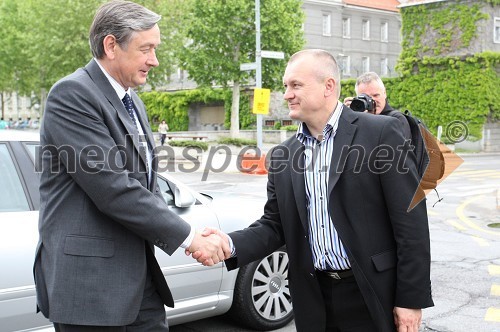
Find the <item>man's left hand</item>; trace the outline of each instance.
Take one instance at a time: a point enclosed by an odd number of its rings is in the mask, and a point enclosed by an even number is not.
[[[398,332],[418,332],[419,328],[421,324],[422,314],[422,309],[411,309],[407,308],[395,307],[393,311],[394,318],[394,322]]]

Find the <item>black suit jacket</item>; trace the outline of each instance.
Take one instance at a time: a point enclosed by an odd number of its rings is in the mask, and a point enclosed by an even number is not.
[[[394,331],[392,307],[423,308],[433,305],[430,286],[430,244],[425,200],[408,213],[407,211],[418,184],[414,156],[411,152],[401,159],[404,142],[398,121],[393,118],[355,112],[344,106],[335,138],[329,178],[329,210],[331,218],[345,247],[357,282],[379,331]],[[292,137],[271,151],[267,190],[268,198],[261,218],[246,229],[230,233],[236,250],[236,257],[226,261],[229,270],[261,258],[286,244],[289,256],[289,283],[295,314],[297,331],[325,331],[325,308],[315,271],[308,239],[309,229],[305,192],[303,146],[296,137]]]

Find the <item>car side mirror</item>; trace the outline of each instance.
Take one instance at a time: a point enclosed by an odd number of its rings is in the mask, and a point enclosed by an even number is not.
[[[183,208],[191,206],[195,204],[196,203],[196,199],[190,191],[189,189],[178,184],[176,184],[174,190],[174,202],[176,207]]]

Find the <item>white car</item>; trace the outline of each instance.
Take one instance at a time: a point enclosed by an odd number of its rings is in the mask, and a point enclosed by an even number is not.
[[[218,315],[228,312],[237,318],[237,322],[249,328],[260,330],[274,330],[286,325],[294,318],[288,284],[288,256],[284,249],[275,252],[261,261],[254,262],[238,270],[228,272],[223,263],[207,268],[188,257],[179,248],[171,257],[156,249],[157,258],[170,287],[175,301],[175,308],[166,308],[169,324],[174,325]],[[39,140],[38,133],[12,130],[0,130],[0,320],[0,332],[25,331],[53,331],[52,324],[40,313],[36,314],[36,297],[32,271],[36,246],[38,241],[39,175],[35,170],[34,162]],[[196,228],[215,227],[227,232],[245,227],[259,217],[263,204],[262,199],[229,195],[214,198],[194,191],[169,176],[160,176],[159,185],[170,208]]]

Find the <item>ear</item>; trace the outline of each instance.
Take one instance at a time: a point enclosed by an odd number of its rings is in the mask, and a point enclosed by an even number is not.
[[[330,77],[326,80],[325,85],[325,90],[324,95],[325,97],[333,95],[335,95],[335,89],[337,84],[333,77]]]
[[[104,39],[103,41],[104,51],[108,59],[114,59],[115,57],[115,51],[118,45],[116,41],[116,40],[115,36],[111,35],[107,35]]]

